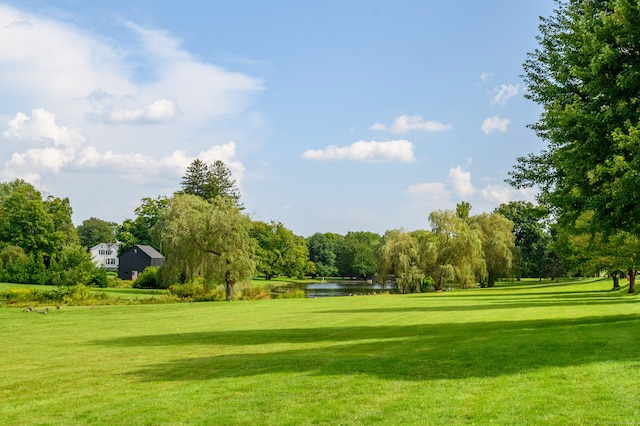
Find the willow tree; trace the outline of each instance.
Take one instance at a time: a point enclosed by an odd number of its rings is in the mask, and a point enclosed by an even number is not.
[[[508,276],[512,272],[515,256],[516,249],[515,244],[515,237],[512,232],[514,223],[502,215],[497,213],[484,213],[474,216],[470,219],[472,224],[477,227],[486,266],[486,279],[488,287],[493,287],[498,278],[503,278]]]
[[[220,283],[225,285],[227,301],[234,299],[234,287],[236,282],[247,281],[253,277],[255,270],[254,259],[254,242],[250,236],[251,220],[241,213],[238,207],[233,201],[225,197],[216,197],[206,201],[197,196],[186,194],[178,194],[169,200],[168,207],[161,211],[159,220],[154,227],[154,232],[158,239],[161,251],[166,257],[166,262],[163,268],[163,279],[172,276],[181,275],[187,283],[201,277],[206,286],[212,283]]]
[[[435,252],[430,261],[426,266],[427,274],[433,278],[436,290],[441,290],[448,280],[452,280],[460,286],[464,288],[474,285],[478,278],[483,279],[486,275],[486,265],[483,254],[481,241],[478,233],[468,222],[453,211],[435,211],[429,214],[429,219],[435,239],[434,246]]]
[[[637,171],[640,167],[640,6],[637,1],[625,0],[556,0],[557,6],[552,16],[542,19],[538,39],[539,47],[529,55],[524,65],[524,79],[527,85],[526,97],[543,107],[540,119],[531,127],[548,145],[541,153],[519,158],[509,182],[518,187],[535,186],[540,189],[540,201],[551,208],[560,223],[572,223],[585,211],[593,211],[593,223],[599,229],[612,234],[621,231],[636,234],[640,231],[640,176]]]
[[[391,230],[386,232],[382,239],[382,244],[380,248],[379,262],[379,275],[383,281],[388,274],[395,274],[397,288],[400,293],[407,293],[420,292],[425,276],[421,266],[420,251],[417,240],[409,233],[402,230]]]

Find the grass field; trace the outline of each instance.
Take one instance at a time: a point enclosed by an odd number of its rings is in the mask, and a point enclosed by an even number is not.
[[[578,282],[513,285],[497,288],[422,294],[157,305],[66,307],[43,315],[14,308],[0,307],[2,362],[0,373],[0,424],[85,425],[227,424],[231,425],[370,424],[464,424],[499,425],[532,424],[556,425],[633,424],[640,419],[640,297],[611,291],[609,280],[587,280]]]

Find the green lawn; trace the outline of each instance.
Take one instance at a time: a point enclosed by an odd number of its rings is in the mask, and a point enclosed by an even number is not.
[[[640,418],[640,384],[638,377],[640,338],[640,297],[610,291],[611,281],[586,281],[556,284],[548,282],[495,288],[422,294],[157,305],[120,305],[91,307],[64,307],[44,315],[15,308],[0,308],[3,367],[0,372],[0,424],[82,425],[181,424],[293,425],[308,424],[410,424],[553,425],[632,424]]]

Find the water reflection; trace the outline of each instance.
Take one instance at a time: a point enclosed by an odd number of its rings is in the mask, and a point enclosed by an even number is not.
[[[296,287],[304,291],[307,298],[344,296],[375,294],[387,291],[391,292],[395,291],[395,286],[388,284],[383,288],[379,283],[371,283],[364,281],[324,281],[306,284],[296,284]]]

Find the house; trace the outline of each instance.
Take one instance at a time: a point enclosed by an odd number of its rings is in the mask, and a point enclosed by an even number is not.
[[[123,280],[136,280],[138,273],[142,272],[147,266],[159,266],[165,263],[165,257],[155,249],[153,247],[146,245],[134,245],[134,246],[122,253],[119,257],[118,277]]]
[[[120,242],[114,243],[101,243],[89,249],[92,259],[97,268],[104,268],[109,271],[118,271],[118,253],[120,246]]]

